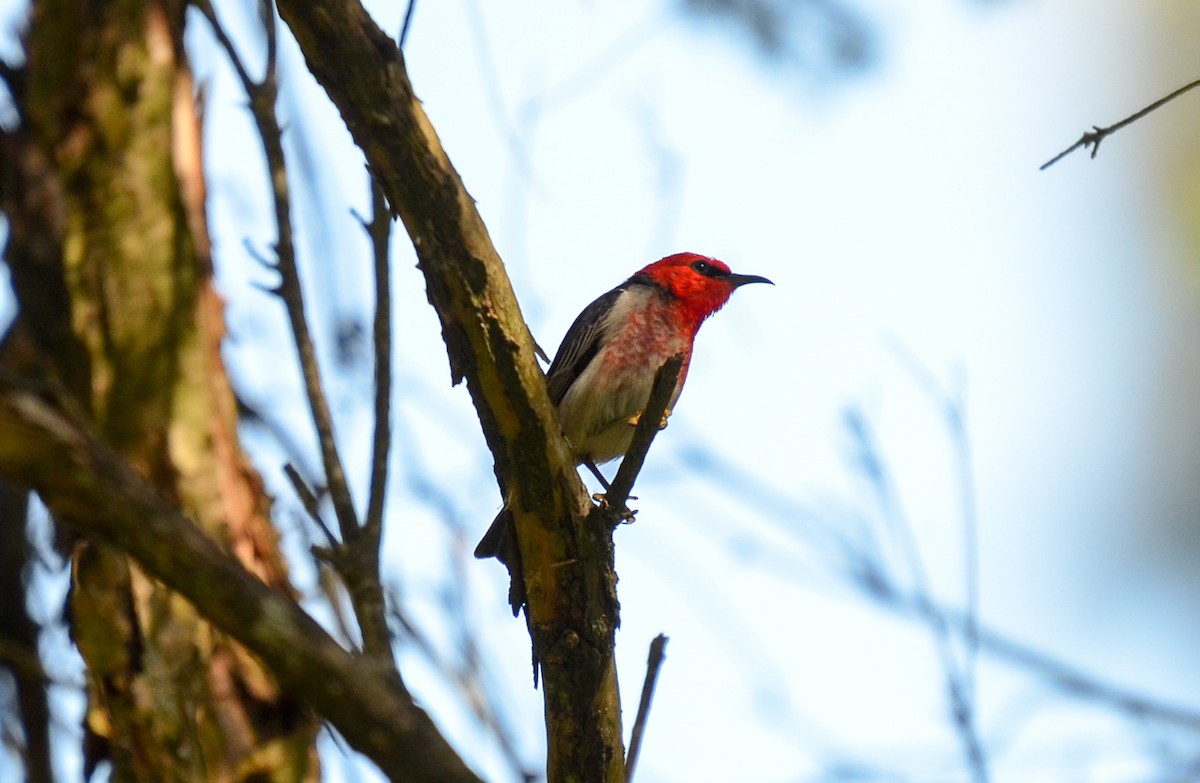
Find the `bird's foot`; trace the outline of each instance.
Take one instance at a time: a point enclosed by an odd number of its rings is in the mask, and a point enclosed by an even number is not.
[[[667,426],[669,417],[672,412],[669,408],[664,413],[659,424],[659,430],[665,429]],[[641,414],[640,412],[630,417],[627,421],[629,425],[635,427],[640,423]]]
[[[626,507],[617,512],[621,517],[621,524],[628,524],[634,522],[636,519],[637,510]],[[607,496],[603,493],[596,493],[592,495],[592,499],[598,503],[603,510],[610,512],[614,511],[608,501]],[[631,500],[638,500],[637,496],[630,496],[626,499]]]

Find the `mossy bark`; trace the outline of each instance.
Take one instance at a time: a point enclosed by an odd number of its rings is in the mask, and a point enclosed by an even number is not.
[[[213,288],[204,219],[204,195],[193,89],[182,48],[183,2],[45,0],[34,3],[21,105],[21,164],[10,167],[19,176],[39,172],[41,200],[23,205],[26,224],[41,221],[38,232],[13,230],[13,242],[40,241],[39,253],[9,253],[22,326],[38,358],[36,370],[69,387],[107,441],[162,495],[269,586],[284,592],[290,590],[261,483],[238,446],[235,402],[219,353],[224,327],[222,305]],[[87,763],[111,759],[115,780],[311,780],[317,777],[314,717],[281,691],[255,658],[200,618],[192,605],[142,573],[122,553],[82,538],[73,545],[72,630],[88,668]],[[13,194],[35,194],[30,184],[9,188],[9,214]]]

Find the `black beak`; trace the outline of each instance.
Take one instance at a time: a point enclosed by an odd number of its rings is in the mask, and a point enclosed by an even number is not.
[[[752,283],[764,283],[774,285],[772,281],[762,276],[756,275],[731,273],[724,276],[724,280],[729,283],[735,288]]]

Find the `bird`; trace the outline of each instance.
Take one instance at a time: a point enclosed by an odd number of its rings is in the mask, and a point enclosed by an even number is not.
[[[722,308],[737,288],[750,283],[774,283],[761,275],[735,273],[722,261],[689,251],[667,256],[648,265],[588,305],[571,324],[546,373],[549,394],[576,465],[585,465],[607,490],[609,484],[597,466],[623,456],[630,447],[634,431],[647,402],[658,369],[673,355],[682,353],[685,359],[660,427],[664,427],[686,381],[695,336],[703,322]],[[476,559],[495,557],[508,564],[515,546],[511,513],[503,508],[475,548]]]

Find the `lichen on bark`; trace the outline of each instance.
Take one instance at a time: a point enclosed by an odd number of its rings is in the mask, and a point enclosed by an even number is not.
[[[40,335],[40,351],[53,376],[70,382],[79,409],[89,412],[102,436],[150,483],[252,572],[280,591],[290,590],[260,481],[237,444],[235,401],[219,353],[224,328],[220,301],[212,287],[202,197],[193,197],[202,177],[191,79],[182,45],[185,4],[168,0],[43,0],[35,3],[27,43],[27,87],[20,107],[29,156],[41,156],[53,187],[58,263],[13,272],[24,333]],[[282,691],[258,661],[203,620],[191,604],[149,577],[118,551],[84,537],[76,543],[72,595],[73,635],[88,667],[88,767],[108,757],[116,780],[315,780],[315,717]],[[57,287],[65,293],[65,312],[39,305],[40,290]]]

